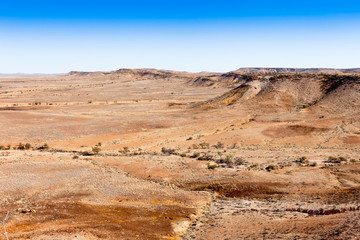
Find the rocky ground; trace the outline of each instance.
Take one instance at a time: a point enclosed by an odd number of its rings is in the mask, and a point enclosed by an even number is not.
[[[260,72],[242,73],[238,71],[224,74],[206,73],[196,74],[151,70],[121,70],[108,73],[94,73],[72,72],[64,76],[40,77],[0,77],[0,194],[0,219],[11,213],[5,224],[9,239],[358,239],[360,235],[360,92],[358,75],[351,73],[278,73]]]

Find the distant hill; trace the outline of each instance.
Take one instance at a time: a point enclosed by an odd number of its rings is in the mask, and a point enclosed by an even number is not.
[[[341,69],[327,68],[240,68],[238,69],[233,72],[242,73],[327,73],[331,74],[338,73],[360,73],[360,68]]]

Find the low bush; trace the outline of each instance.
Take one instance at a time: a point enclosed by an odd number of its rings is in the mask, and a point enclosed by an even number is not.
[[[239,157],[236,157],[234,160],[234,165],[239,166],[240,165],[244,165],[246,162],[243,158]]]
[[[95,154],[99,154],[99,153],[101,150],[101,148],[97,146],[93,147],[92,148],[92,152]]]
[[[216,147],[214,148],[219,149],[224,148],[224,144],[222,142],[218,141],[217,144],[213,145],[213,147]]]
[[[162,153],[165,154],[169,155],[174,154],[176,154],[176,150],[175,149],[167,148],[163,147],[161,150]]]
[[[218,167],[216,164],[208,164],[208,169],[212,170]]]
[[[268,172],[269,171],[276,170],[278,168],[274,165],[270,165],[265,168]]]

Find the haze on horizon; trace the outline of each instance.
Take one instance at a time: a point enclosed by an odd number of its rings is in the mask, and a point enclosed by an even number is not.
[[[334,1],[286,1],[282,0],[268,1],[191,1],[187,0],[179,1],[117,1],[113,0],[95,1],[75,1],[65,0],[57,3],[41,0],[26,1],[22,0],[5,0],[0,2],[0,73],[64,73],[72,70],[85,71],[108,71],[123,68],[154,68],[195,72],[206,71],[224,72],[244,67],[294,67],[355,68],[360,67],[358,59],[360,52],[358,45],[360,40],[360,3],[354,0]]]

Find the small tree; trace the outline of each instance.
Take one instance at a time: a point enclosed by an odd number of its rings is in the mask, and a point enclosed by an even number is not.
[[[25,145],[25,149],[28,150],[32,147],[30,143],[26,143]]]

